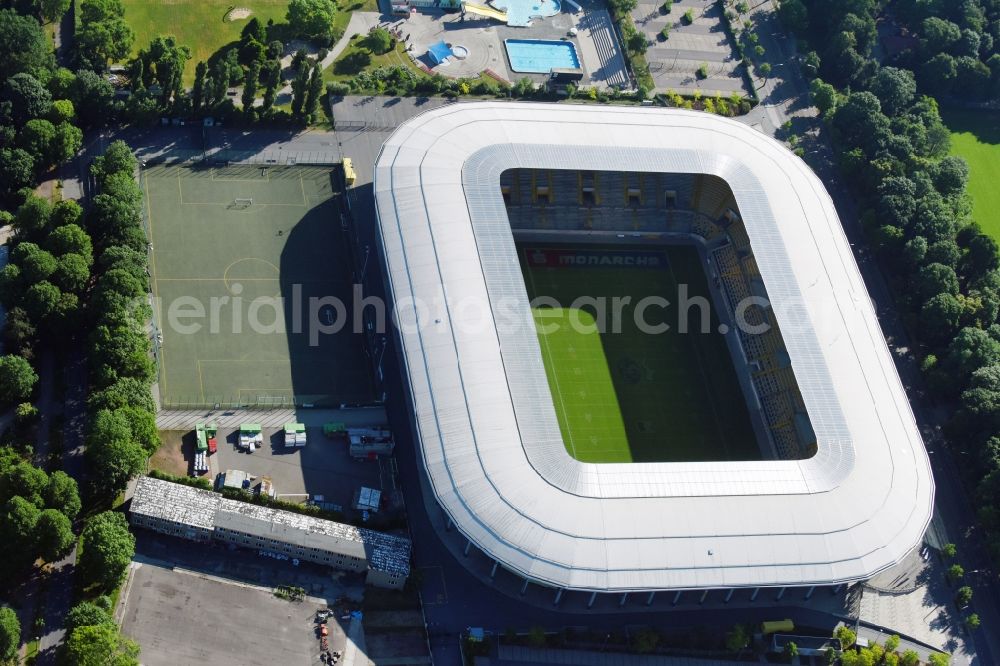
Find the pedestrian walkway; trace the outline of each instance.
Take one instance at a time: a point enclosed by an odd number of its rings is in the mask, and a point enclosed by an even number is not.
[[[538,649],[529,647],[501,645],[498,650],[499,661],[490,661],[495,666],[519,663],[542,664],[563,664],[575,666],[727,666],[741,662],[725,660],[669,656],[626,654],[610,652],[597,652],[577,650]]]
[[[376,425],[384,424],[388,421],[383,407],[366,407],[343,409],[284,409],[262,410],[237,409],[231,410],[165,410],[157,413],[157,427],[161,430],[189,430],[194,428],[197,423],[215,423],[221,429],[231,429],[248,422],[260,424],[264,428],[277,428],[291,422],[303,423],[308,427],[321,427],[324,423],[335,422],[351,426]]]

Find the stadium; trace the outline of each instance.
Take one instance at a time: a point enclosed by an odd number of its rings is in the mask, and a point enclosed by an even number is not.
[[[668,591],[748,590],[752,601],[762,588],[802,588],[807,597],[816,589],[863,580],[897,563],[920,543],[931,517],[934,489],[926,451],[835,208],[811,169],[779,143],[740,123],[700,112],[611,106],[484,103],[451,105],[422,114],[399,127],[381,149],[374,182],[386,290],[395,308],[401,366],[423,473],[448,522],[495,563],[531,583],[565,591],[622,595]],[[605,303],[622,297],[659,306],[626,313],[609,326]]]

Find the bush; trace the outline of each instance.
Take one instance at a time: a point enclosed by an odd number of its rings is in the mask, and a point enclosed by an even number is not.
[[[327,84],[327,93],[329,96],[342,97],[350,94],[351,89],[349,84],[343,83],[335,83]]]
[[[15,413],[15,417],[18,424],[25,425],[33,423],[37,421],[40,415],[39,409],[29,402],[24,402],[17,405]]]
[[[384,28],[376,28],[369,33],[365,40],[365,46],[375,54],[382,55],[389,52],[394,47],[394,40],[389,31]]]
[[[696,69],[696,77],[702,81],[708,77],[708,69],[707,64],[703,63]]]
[[[153,469],[148,472],[148,476],[158,479],[180,484],[205,490],[212,490],[212,483],[207,477],[183,477],[175,476],[159,470]]]

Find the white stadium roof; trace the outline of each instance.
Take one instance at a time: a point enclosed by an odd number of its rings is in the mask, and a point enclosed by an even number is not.
[[[375,192],[388,286],[402,323],[399,335],[420,452],[433,492],[458,529],[488,555],[526,579],[552,586],[598,592],[833,584],[866,578],[896,563],[921,541],[932,512],[933,484],[925,449],[858,269],[829,196],[809,167],[777,142],[738,122],[699,112],[614,106],[488,102],[452,105],[424,113],[401,126],[384,145],[375,168]],[[818,453],[809,460],[687,463],[586,464],[571,458],[563,445],[499,183],[500,173],[511,168],[714,174],[728,182],[735,196],[818,441]],[[517,323],[500,325],[500,306],[517,314]]]

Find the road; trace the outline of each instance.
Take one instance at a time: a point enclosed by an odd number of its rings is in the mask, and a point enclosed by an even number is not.
[[[76,479],[82,490],[84,483],[84,431],[86,412],[86,363],[82,353],[82,343],[75,346],[73,358],[63,368],[66,390],[63,406],[63,448],[59,468]],[[74,580],[77,551],[75,546],[59,561],[52,564],[52,570],[47,585],[43,618],[45,622],[45,632],[40,638],[38,665],[56,664],[56,649],[65,637],[65,617],[74,600]]]
[[[830,192],[879,317],[883,331],[895,359],[898,371],[907,389],[913,411],[930,455],[936,486],[936,513],[947,528],[948,538],[958,546],[959,558],[966,570],[975,572],[965,581],[974,588],[973,609],[981,616],[982,628],[975,633],[966,654],[956,654],[956,662],[991,664],[1000,663],[1000,590],[975,519],[976,513],[967,496],[953,455],[944,444],[942,429],[949,415],[929,397],[907,332],[896,309],[895,301],[880,267],[868,250],[854,198],[840,180],[826,132],[815,117],[815,109],[810,110],[808,86],[795,59],[795,39],[782,33],[769,0],[755,8],[754,17],[761,43],[767,52],[767,60],[774,64],[773,75],[761,91],[761,104],[741,120],[772,136],[778,136],[785,121],[792,121],[796,133],[817,132],[817,139],[809,143],[811,150],[806,159]]]

